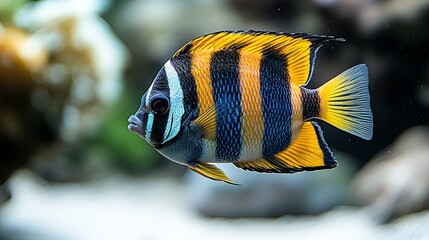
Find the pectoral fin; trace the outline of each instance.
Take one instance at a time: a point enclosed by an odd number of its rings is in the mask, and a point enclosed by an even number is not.
[[[194,124],[196,125],[202,130],[204,138],[211,140],[215,140],[216,138],[216,126],[217,122],[216,121],[216,110],[214,105],[213,105],[202,113],[200,115],[196,120],[195,118]]]
[[[218,168],[214,165],[206,163],[200,162],[199,163],[195,163],[192,167],[192,165],[188,165],[189,168],[193,171],[203,176],[211,179],[217,181],[222,181],[231,184],[235,185],[239,185],[228,178],[223,171]]]
[[[193,122],[202,132],[204,138],[210,140],[216,140],[216,133],[218,125],[226,121],[219,120],[219,118],[229,118],[232,112],[238,111],[239,105],[226,99],[223,103],[218,103],[218,105],[214,105],[209,107],[209,108],[202,112],[200,114]]]

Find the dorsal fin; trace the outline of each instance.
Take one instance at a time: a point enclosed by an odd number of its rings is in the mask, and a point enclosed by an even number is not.
[[[344,39],[331,36],[320,36],[303,33],[264,32],[264,31],[242,30],[240,31],[225,31],[209,34],[196,38],[185,45],[174,54],[172,58],[185,54],[194,54],[200,51],[217,51],[228,48],[246,46],[245,51],[249,54],[256,53],[261,54],[262,52],[271,51],[274,58],[279,56],[283,59],[287,59],[287,64],[290,81],[299,86],[305,85],[312,76],[313,66],[317,51],[324,42],[331,41],[345,41]]]

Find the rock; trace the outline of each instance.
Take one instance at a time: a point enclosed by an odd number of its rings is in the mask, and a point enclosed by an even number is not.
[[[93,135],[99,128],[108,114],[110,108],[121,92],[123,80],[123,72],[127,63],[128,55],[126,49],[115,36],[107,24],[99,15],[105,1],[68,0],[60,1],[47,0],[22,4],[13,17],[14,21],[9,23],[4,28],[0,23],[0,143],[3,151],[0,160],[0,185],[2,185],[15,170],[33,165],[40,169],[49,168],[53,170],[39,172],[61,172],[52,168],[55,157],[66,154],[55,149],[58,144],[64,144],[68,147],[79,144]],[[31,163],[35,155],[43,155]],[[69,169],[68,164],[62,169]]]
[[[427,0],[415,0],[407,1],[397,0],[379,1],[363,0],[359,1],[347,0],[340,1],[336,0],[316,0],[316,3],[323,7],[334,7],[336,14],[343,16],[345,18],[349,18],[354,20],[362,34],[374,33],[382,28],[391,24],[396,21],[407,22],[411,22],[416,21],[427,8],[428,4]]]
[[[401,134],[393,144],[380,152],[377,156],[358,173],[352,184],[352,200],[354,204],[368,207],[376,219],[383,223],[389,220],[414,212],[423,210],[429,208],[429,189],[428,187],[429,177],[428,173],[429,169],[429,130],[427,127],[419,126],[410,129]]]
[[[11,193],[9,187],[6,182],[6,184],[0,185],[0,206],[5,202],[11,198]]]
[[[38,76],[46,65],[47,59],[47,54],[44,48],[33,41],[30,34],[23,30],[16,27],[5,27],[4,29],[0,23],[0,71],[1,75],[0,86],[0,144],[2,147],[2,153],[0,159],[0,187],[16,169],[23,167],[28,163],[29,159],[39,146],[44,145],[50,142],[52,138],[47,125],[43,118],[43,114],[32,107],[32,93],[37,89],[37,83],[34,81],[33,76]],[[31,51],[25,50],[30,47]]]

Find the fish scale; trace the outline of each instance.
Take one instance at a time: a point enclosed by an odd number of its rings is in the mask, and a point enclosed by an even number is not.
[[[272,157],[274,154],[279,152],[289,145],[291,139],[290,128],[291,109],[290,108],[290,94],[288,76],[285,70],[286,68],[286,60],[283,56],[279,59],[274,58],[271,52],[267,51],[262,57],[260,67],[261,78],[260,82],[262,98],[262,107],[264,127],[263,146],[263,157]]]
[[[217,52],[212,56],[210,74],[212,81],[213,95],[216,108],[216,118],[217,122],[216,135],[216,159],[220,162],[233,162],[238,161],[242,146],[240,116],[241,118],[241,94],[239,90],[240,86],[239,73],[237,66],[239,61],[239,52],[235,49],[225,49]]]

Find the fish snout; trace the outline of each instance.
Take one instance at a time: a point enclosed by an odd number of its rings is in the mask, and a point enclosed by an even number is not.
[[[135,115],[131,115],[128,119],[129,124],[128,127],[129,130],[142,136],[144,135],[143,125],[143,121]]]

